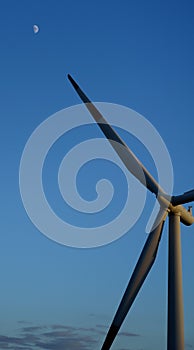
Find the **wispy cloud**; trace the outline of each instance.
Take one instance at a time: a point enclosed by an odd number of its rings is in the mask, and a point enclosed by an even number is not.
[[[57,350],[61,349],[70,350],[92,350],[98,347],[99,341],[99,336],[107,334],[107,327],[99,324],[94,327],[75,327],[67,326],[62,324],[44,325],[34,325],[30,323],[23,321],[19,321],[18,323],[20,327],[15,332],[14,336],[0,335],[0,349],[3,350],[7,349],[12,350]],[[127,332],[120,332],[120,336],[127,337],[131,337],[138,336],[138,334]]]
[[[124,333],[124,331],[117,334],[120,336],[131,337],[139,337],[140,335],[140,334],[128,332],[125,331]]]
[[[95,330],[91,328],[76,328],[63,325],[57,325],[55,324],[50,326],[28,326],[22,327],[17,330],[17,336],[0,335],[0,349],[2,350],[6,349],[13,350],[39,350],[43,349],[52,350],[66,349],[67,350],[90,350],[95,347],[96,341]]]

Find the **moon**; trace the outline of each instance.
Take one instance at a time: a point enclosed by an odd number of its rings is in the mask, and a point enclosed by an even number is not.
[[[36,35],[39,31],[39,29],[38,25],[34,24],[36,25],[33,25],[33,31]]]

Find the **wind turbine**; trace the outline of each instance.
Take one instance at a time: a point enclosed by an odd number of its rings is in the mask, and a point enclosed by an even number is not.
[[[182,264],[181,249],[180,226],[180,222],[188,226],[194,223],[191,207],[187,210],[181,205],[189,202],[194,201],[194,190],[188,191],[181,195],[171,197],[167,194],[163,190],[149,172],[138,159],[119,136],[107,122],[103,116],[89,99],[70,75],[67,75],[74,88],[83,102],[112,146],[127,168],[135,177],[153,193],[156,195],[160,205],[160,209],[151,231],[149,234],[128,284],[106,337],[101,350],[109,350],[125,318],[137,295],[153,264],[155,260],[165,220],[168,215],[169,219],[169,238],[168,261],[168,313],[167,336],[167,350],[184,350],[184,332],[183,309],[182,280]]]

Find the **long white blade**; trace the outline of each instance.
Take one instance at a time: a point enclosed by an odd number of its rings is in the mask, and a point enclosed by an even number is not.
[[[150,233],[145,244],[135,268],[127,287],[119,306],[112,323],[110,327],[101,350],[109,350],[123,322],[138,293],[153,264],[155,260],[157,253],[159,244],[161,237],[163,227],[167,214],[167,210],[161,209],[154,223],[153,227],[155,227]]]
[[[134,154],[119,136],[107,122],[105,119],[94,105],[89,99],[70,75],[68,77],[73,86],[83,102],[84,102],[87,108],[112,146],[127,168],[138,180],[152,192],[157,196],[158,193],[164,193],[163,189],[161,188],[157,182]]]

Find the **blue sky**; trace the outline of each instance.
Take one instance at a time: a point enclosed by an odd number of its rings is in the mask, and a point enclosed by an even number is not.
[[[2,132],[1,136],[2,164],[1,168],[2,200],[0,264],[1,268],[0,329],[0,349],[72,349],[99,349],[146,238],[145,228],[154,199],[148,194],[147,206],[136,225],[120,239],[109,245],[92,249],[78,249],[62,246],[50,240],[40,233],[28,218],[22,203],[19,188],[19,164],[24,147],[33,130],[42,122],[54,113],[64,108],[80,103],[66,76],[70,72],[93,100],[116,103],[132,108],[145,117],[156,127],[165,142],[171,156],[174,169],[174,193],[179,194],[194,187],[193,175],[194,119],[194,5],[192,0],[178,1],[139,0],[133,1],[35,1],[2,2],[0,18],[1,56],[0,75]],[[116,350],[164,349],[166,345],[167,299],[167,227],[166,223],[156,262],[125,322],[117,339],[112,348]],[[194,349],[194,303],[193,252],[194,242],[193,227],[182,227],[183,276],[184,292],[185,349]],[[51,201],[52,195],[52,174],[46,186]],[[36,36],[31,28],[36,22],[41,30]],[[139,147],[138,155],[144,163],[145,151]],[[48,169],[56,165],[53,156]],[[84,183],[80,182],[80,189],[84,194]],[[98,166],[100,176],[103,168],[102,164]],[[118,192],[122,180],[117,179]],[[144,165],[150,166],[149,158]],[[116,182],[117,176],[112,175],[112,179]]]

